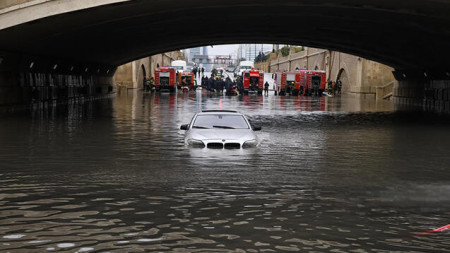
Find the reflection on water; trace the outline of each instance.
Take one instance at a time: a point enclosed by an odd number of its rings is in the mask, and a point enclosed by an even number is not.
[[[13,252],[257,252],[448,252],[450,241],[445,231],[415,238],[412,233],[427,231],[450,223],[450,192],[448,119],[416,113],[395,113],[389,101],[377,101],[348,95],[334,98],[318,98],[262,96],[231,97],[215,96],[198,91],[184,94],[124,94],[114,99],[14,115],[3,115],[0,124],[0,252]],[[236,109],[247,115],[252,122],[262,126],[263,130],[257,133],[261,141],[260,148],[245,150],[207,150],[186,148],[183,143],[183,132],[178,127],[189,122],[194,113],[203,109]]]

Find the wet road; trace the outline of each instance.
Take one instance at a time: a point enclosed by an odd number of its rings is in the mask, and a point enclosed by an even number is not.
[[[197,93],[177,95],[121,94],[118,98],[39,111],[0,116],[0,252],[393,252],[450,252],[449,230],[419,236],[413,235],[450,224],[450,140],[448,119],[417,113],[397,113],[389,102],[344,95],[336,98],[270,97],[226,97]],[[202,109],[238,109],[263,128],[258,134],[262,144],[257,149],[224,151],[190,149],[183,146],[183,133],[178,126],[189,122],[194,113]]]

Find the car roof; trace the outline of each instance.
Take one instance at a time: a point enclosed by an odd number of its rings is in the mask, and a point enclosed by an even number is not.
[[[222,114],[240,114],[240,113],[234,110],[202,110],[204,111],[197,113],[200,114],[219,114],[217,113]]]

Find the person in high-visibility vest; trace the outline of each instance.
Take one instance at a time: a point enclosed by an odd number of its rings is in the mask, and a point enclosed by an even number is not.
[[[154,77],[151,77],[150,80],[149,86],[149,90],[152,91],[154,89],[155,81]]]
[[[342,81],[339,79],[337,83],[337,86],[338,94],[341,94],[342,86]]]
[[[150,84],[151,82],[149,78],[147,76],[145,79],[145,91],[149,91],[150,89]]]

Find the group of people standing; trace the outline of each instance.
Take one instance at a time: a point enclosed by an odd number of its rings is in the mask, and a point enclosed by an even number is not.
[[[241,93],[243,93],[244,89],[242,77],[238,76],[233,82],[228,76],[224,79],[218,76],[212,75],[208,78],[208,77],[204,75],[205,69],[198,67],[200,68],[195,67],[192,72],[196,78],[201,76],[201,84],[202,88],[209,90],[208,91],[221,93],[225,90],[226,95],[235,95]],[[143,89],[146,91],[152,91],[155,85],[155,78],[146,76],[143,81]],[[264,89],[264,94],[268,95],[269,86],[268,82],[265,82]],[[182,83],[186,83],[186,79],[182,79]]]
[[[225,90],[226,95],[233,95],[234,91],[236,87],[236,82],[233,82],[228,76],[225,80],[221,78],[211,75],[209,78],[205,76],[203,76],[201,82],[202,88],[204,88],[208,90],[208,91],[221,93]]]
[[[235,95],[244,93],[244,87],[242,78],[239,75],[234,82],[228,77],[225,79],[212,75],[209,78],[205,76],[202,77],[201,83],[201,87],[211,92],[217,92],[220,94],[225,90],[225,95]],[[265,81],[264,88],[264,95],[268,96],[269,87],[269,83]]]
[[[330,81],[327,83],[327,88],[328,92],[329,92],[334,95],[337,94],[341,94],[342,86],[342,81],[340,79],[336,82]]]
[[[201,67],[196,68],[198,67],[194,67],[192,71],[192,72],[196,78],[198,74],[199,77],[203,77],[205,69],[203,67],[199,68]]]
[[[151,91],[153,88],[155,84],[155,80],[154,77],[149,78],[149,77],[145,76],[147,77],[144,77],[144,87],[143,87],[145,91]]]

